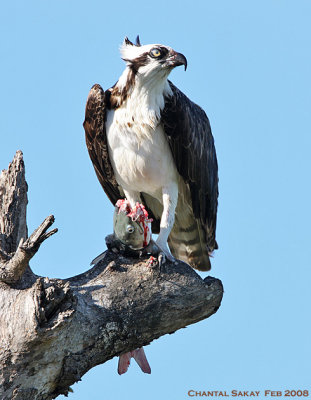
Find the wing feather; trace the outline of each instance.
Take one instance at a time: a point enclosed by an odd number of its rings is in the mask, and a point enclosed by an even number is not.
[[[191,195],[193,212],[196,219],[200,221],[206,236],[206,241],[209,253],[218,247],[215,237],[216,225],[216,218],[218,202],[218,168],[215,147],[210,125],[208,118],[205,113],[201,108],[186,97],[176,86],[169,82],[173,94],[165,96],[165,105],[161,115],[162,124],[168,139],[178,172],[183,178],[190,190]]]
[[[88,96],[86,105],[84,126],[85,132],[86,145],[98,179],[100,183],[111,202],[115,205],[118,199],[124,197],[121,193],[115,177],[114,172],[109,157],[107,139],[105,126],[106,116],[106,96],[104,91],[99,84],[95,84],[91,89]]]

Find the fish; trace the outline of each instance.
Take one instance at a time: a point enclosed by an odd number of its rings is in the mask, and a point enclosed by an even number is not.
[[[134,250],[140,250],[149,245],[151,238],[151,225],[152,219],[149,220],[148,213],[143,205],[137,202],[134,208],[132,210],[129,202],[126,200],[119,200],[116,204],[113,220],[114,232],[115,237],[123,244]]]
[[[113,235],[106,236],[106,243],[108,248],[112,250],[115,249],[126,253],[133,256],[142,254],[142,251],[146,250],[145,253],[153,253],[155,250],[157,254],[159,250],[152,240],[152,234],[151,225],[152,219],[148,217],[148,212],[143,205],[137,202],[133,209],[132,209],[128,200],[124,199],[119,199],[116,204],[113,217]],[[106,252],[104,252],[91,261],[91,265],[95,265],[104,258]]]

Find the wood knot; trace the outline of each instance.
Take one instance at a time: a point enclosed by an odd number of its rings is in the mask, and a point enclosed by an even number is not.
[[[44,324],[52,322],[53,325],[58,325],[73,314],[76,308],[76,299],[71,290],[69,283],[59,280],[50,280],[47,278],[39,278],[36,283],[36,301],[37,309],[36,316],[40,327]]]

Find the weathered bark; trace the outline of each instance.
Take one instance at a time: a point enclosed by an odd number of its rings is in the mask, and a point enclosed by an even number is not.
[[[166,263],[159,268],[158,263],[153,267],[148,266],[146,259],[128,258],[108,250],[104,259],[84,274],[68,279],[53,279],[36,276],[29,267],[28,263],[43,241],[57,230],[46,232],[54,220],[52,216],[47,218],[27,240],[26,212],[27,192],[22,154],[18,151],[13,161],[0,178],[0,389],[0,398],[4,400],[39,400],[54,399],[60,394],[67,394],[70,386],[77,381],[91,368],[127,351],[146,345],[156,338],[206,318],[216,312],[221,302],[223,291],[221,282],[217,279],[209,277],[203,280],[185,263]]]

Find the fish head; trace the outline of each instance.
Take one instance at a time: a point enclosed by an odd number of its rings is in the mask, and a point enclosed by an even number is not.
[[[151,223],[144,221],[133,220],[132,217],[128,216],[126,212],[122,211],[117,207],[115,207],[113,222],[114,228],[114,233],[117,239],[130,248],[135,250],[139,250],[145,247],[150,243],[151,237]]]

